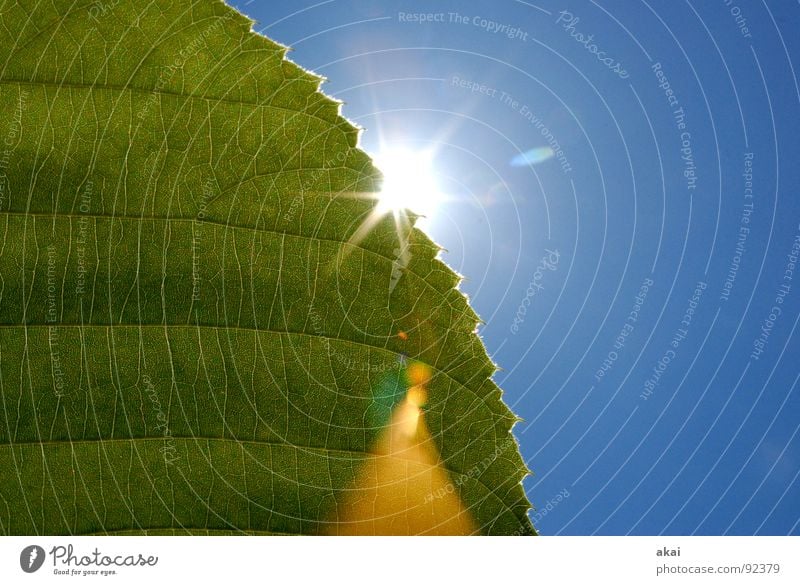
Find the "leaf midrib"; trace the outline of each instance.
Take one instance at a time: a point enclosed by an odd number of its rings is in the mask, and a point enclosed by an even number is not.
[[[4,215],[25,218],[31,217],[55,219],[60,218],[79,219],[86,218],[140,222],[149,220],[181,223],[183,222],[216,225],[233,230],[237,230],[293,237],[313,242],[318,241],[328,242],[345,246],[350,246],[394,263],[396,259],[369,248],[353,242],[331,238],[314,236],[288,231],[282,231],[265,227],[256,227],[226,222],[219,220],[215,221],[208,218],[200,219],[192,217],[173,217],[154,215],[148,215],[134,216],[122,214],[116,215],[92,213],[59,213],[0,211],[0,216]],[[406,267],[407,271],[414,274],[424,281],[422,276]]]
[[[110,329],[119,328],[152,328],[175,329],[206,329],[226,331],[234,330],[261,333],[259,332],[290,336],[294,335],[322,339],[354,345],[390,354],[396,358],[400,353],[383,347],[345,338],[333,337],[314,333],[283,330],[262,329],[247,327],[198,324],[189,325],[185,324],[144,323],[97,324],[62,323],[4,324],[0,323],[0,329],[28,328],[106,328]],[[415,357],[414,361],[425,365],[435,372],[440,374],[468,392],[476,399],[485,403],[485,398],[478,395],[476,391],[454,377],[447,371]]]

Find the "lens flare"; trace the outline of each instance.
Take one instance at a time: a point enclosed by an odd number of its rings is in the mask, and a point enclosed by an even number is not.
[[[406,377],[410,385],[403,400],[394,408],[390,420],[377,439],[373,452],[367,458],[355,481],[337,506],[335,522],[331,523],[328,533],[338,535],[470,535],[478,532],[470,513],[464,507],[439,455],[427,426],[422,408],[428,401],[427,385],[432,373],[428,366],[415,362],[407,368]]]
[[[511,166],[519,167],[530,166],[542,163],[556,155],[552,148],[548,147],[540,147],[531,149],[514,157],[510,162]]]

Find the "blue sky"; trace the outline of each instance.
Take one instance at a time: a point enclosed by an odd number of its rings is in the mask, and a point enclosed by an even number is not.
[[[535,473],[524,485],[537,510],[531,516],[542,534],[800,534],[800,419],[799,356],[800,268],[793,270],[800,243],[798,88],[800,5],[795,2],[596,2],[276,0],[233,3],[258,22],[257,30],[293,48],[292,60],[328,78],[324,91],[344,101],[343,114],[365,128],[361,145],[373,154],[386,147],[433,152],[436,181],[448,198],[424,227],[447,251],[442,257],[466,278],[462,287],[486,323],[480,330],[488,350],[503,370],[497,377],[509,405],[525,420],[514,428],[524,457]]]

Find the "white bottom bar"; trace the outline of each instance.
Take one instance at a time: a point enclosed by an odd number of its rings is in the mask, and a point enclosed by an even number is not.
[[[237,582],[294,583],[413,585],[437,582],[515,584],[550,582],[633,583],[799,583],[800,538],[792,537],[617,537],[459,538],[282,537],[7,537],[0,539],[0,583],[134,583],[197,582],[204,583]],[[28,574],[21,565],[31,569],[38,564],[40,568]]]

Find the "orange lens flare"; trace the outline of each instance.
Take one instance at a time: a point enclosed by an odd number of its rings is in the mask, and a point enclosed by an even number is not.
[[[429,366],[418,362],[414,362],[408,367],[407,376],[411,386],[422,386],[428,383],[431,377],[431,370]]]
[[[424,406],[427,402],[427,392],[423,386],[413,386],[408,391],[406,399],[408,403],[418,408]]]

